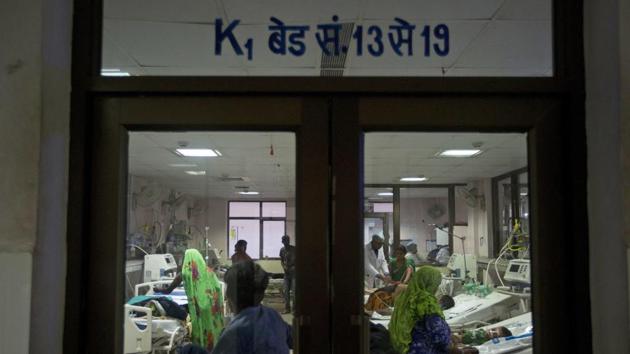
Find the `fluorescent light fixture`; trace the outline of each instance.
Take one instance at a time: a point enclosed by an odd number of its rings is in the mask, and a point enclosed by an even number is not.
[[[427,181],[428,179],[427,177],[421,176],[414,176],[410,177],[404,177],[400,178],[400,181],[403,182],[418,182]]]
[[[529,194],[527,192],[523,192],[519,194],[522,196],[526,196]]]
[[[127,72],[120,71],[120,69],[102,69],[101,72],[101,76],[120,77],[126,77],[131,75]]]
[[[379,191],[378,196],[393,196],[393,192],[380,192]]]
[[[185,171],[186,174],[197,176],[202,176],[206,175],[206,171]]]
[[[215,150],[209,149],[187,149],[179,148],[175,150],[177,154],[178,154],[185,157],[214,157],[219,156]]]
[[[176,164],[169,164],[169,166],[174,167],[197,167],[197,164],[189,164],[183,163],[179,164],[175,163]]]
[[[475,149],[447,149],[449,150],[445,150],[438,153],[438,156],[447,157],[472,157],[477,155],[481,153],[482,151],[483,150]]]
[[[259,195],[260,193],[256,191],[239,191],[241,192],[237,192],[241,195]]]

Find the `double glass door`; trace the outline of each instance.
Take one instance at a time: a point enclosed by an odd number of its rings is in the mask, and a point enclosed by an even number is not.
[[[86,328],[86,346],[110,352],[128,352],[130,346],[144,346],[129,305],[142,296],[161,291],[182,268],[192,250],[203,258],[223,292],[217,296],[216,325],[208,330],[215,341],[221,327],[236,315],[225,299],[223,273],[244,258],[250,258],[266,272],[269,280],[261,304],[277,311],[292,329],[294,353],[369,353],[369,320],[364,311],[366,282],[365,253],[373,233],[387,238],[388,257],[394,259],[399,247],[415,244],[421,258],[438,245],[465,253],[483,253],[483,235],[487,258],[487,233],[458,242],[463,231],[470,235],[485,209],[482,183],[470,185],[455,176],[463,173],[461,160],[442,159],[437,155],[451,143],[455,149],[474,148],[490,156],[490,152],[506,148],[491,161],[480,165],[465,178],[490,178],[501,174],[496,162],[514,158],[518,168],[529,167],[529,195],[558,183],[558,171],[549,168],[560,155],[542,154],[540,148],[555,146],[550,138],[556,131],[553,101],[518,99],[446,99],[339,97],[329,98],[313,97],[114,97],[98,99],[91,134],[91,169],[89,229],[86,263],[89,269],[85,292],[87,300],[101,305],[86,307],[86,316],[92,319]],[[543,223],[563,201],[540,195],[531,199],[531,248],[532,280],[540,281],[535,272],[546,264],[540,257],[556,241],[543,236],[558,230],[555,222]],[[538,288],[531,284],[533,321],[540,321],[538,314],[562,304],[553,285]],[[184,304],[192,299],[184,287],[171,296]],[[295,246],[294,267],[287,266],[283,252]],[[535,347],[555,348],[558,343],[536,337]],[[561,328],[553,316],[545,320],[549,328]],[[158,343],[167,351],[173,347],[170,340]],[[170,332],[173,340],[186,335]],[[535,301],[544,294],[550,301]],[[423,209],[415,215],[411,205]]]

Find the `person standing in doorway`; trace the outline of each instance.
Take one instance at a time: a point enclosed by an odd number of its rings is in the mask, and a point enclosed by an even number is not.
[[[284,270],[284,289],[285,309],[285,313],[291,313],[291,294],[294,288],[295,276],[295,246],[290,244],[290,238],[288,235],[284,235],[281,240],[284,247],[281,248],[280,253],[280,257],[282,266]]]

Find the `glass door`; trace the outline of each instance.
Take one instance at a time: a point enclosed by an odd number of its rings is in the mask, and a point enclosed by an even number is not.
[[[329,331],[329,273],[327,269],[329,210],[328,119],[325,101],[314,99],[286,98],[105,98],[97,105],[91,143],[93,176],[90,195],[91,203],[86,291],[88,300],[100,306],[89,306],[86,315],[99,325],[100,331],[88,330],[87,344],[114,353],[147,352],[151,350],[175,351],[185,343],[192,342],[210,351],[218,346],[234,345],[226,340],[219,344],[222,334],[250,309],[259,308],[280,321],[276,325],[288,330],[277,334],[278,340],[288,343],[295,353],[324,353],[330,351],[328,337],[320,335]]]
[[[552,101],[498,98],[473,98],[349,97],[334,100],[332,121],[333,211],[332,287],[332,327],[334,352],[368,353],[377,343],[377,333],[388,333],[394,348],[400,351],[415,343],[412,337],[427,318],[414,318],[416,326],[402,328],[400,320],[391,328],[392,317],[414,315],[414,308],[405,300],[418,270],[427,268],[441,276],[430,293],[443,308],[444,323],[448,325],[442,350],[456,346],[480,346],[486,343],[456,343],[451,340],[450,332],[462,336],[481,329],[493,335],[491,329],[504,326],[521,338],[528,338],[519,349],[539,353],[559,352],[567,342],[553,340],[544,334],[549,329],[571,336],[564,318],[569,306],[563,299],[563,284],[551,282],[549,269],[560,271],[552,276],[571,276],[570,270],[553,267],[559,261],[571,263],[571,254],[557,241],[559,234],[569,236],[558,218],[559,211],[570,206],[557,191],[562,189],[561,168],[559,109]],[[519,193],[520,214],[502,215],[499,211],[510,210],[493,196],[493,178],[517,170],[521,173],[513,188],[504,188],[509,195]],[[384,251],[383,229],[372,213],[378,198],[390,198],[393,224],[388,255]],[[520,217],[528,221],[520,230],[493,230],[493,214],[507,219]],[[508,250],[497,256],[493,252],[494,236],[505,234],[505,239],[495,240]],[[406,270],[411,267],[411,278]]]

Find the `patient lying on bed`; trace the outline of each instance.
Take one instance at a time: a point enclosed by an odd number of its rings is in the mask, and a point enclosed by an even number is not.
[[[465,330],[459,333],[452,333],[451,339],[455,343],[460,344],[458,343],[469,345],[477,346],[482,344],[494,338],[508,337],[513,335],[506,327],[495,327],[485,330],[481,329],[473,330]]]

